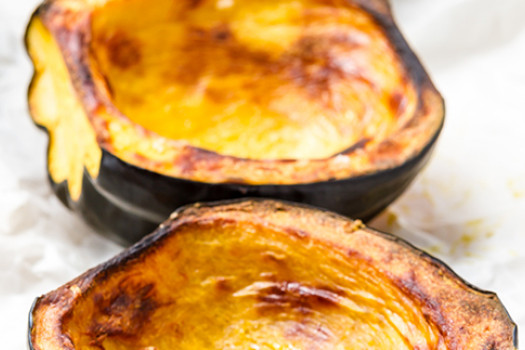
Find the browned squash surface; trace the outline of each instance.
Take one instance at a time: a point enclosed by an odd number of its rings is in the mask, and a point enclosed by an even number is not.
[[[363,140],[375,145],[397,131],[413,115],[417,102],[415,90],[386,36],[370,16],[357,7],[315,0],[250,1],[228,0],[202,0],[190,2],[160,1],[153,10],[148,2],[141,0],[111,2],[93,13],[92,51],[100,71],[106,78],[115,106],[134,122],[168,139],[184,140],[193,145],[225,155],[255,159],[300,159],[327,158]],[[128,13],[146,13],[138,22]]]
[[[197,349],[474,349],[514,349],[513,324],[495,295],[471,288],[439,262],[393,237],[367,229],[361,224],[330,213],[271,201],[244,201],[187,208],[179,211],[155,233],[112,260],[93,269],[62,287],[38,299],[32,312],[31,342],[34,350],[62,349],[105,350],[139,349],[144,350]]]
[[[67,180],[71,199],[78,200],[81,192],[82,172],[85,167],[94,179],[98,173],[103,149],[127,163],[168,176],[211,183],[278,184],[309,183],[362,175],[398,166],[415,156],[435,137],[443,121],[442,99],[398,33],[385,1],[294,0],[262,1],[230,0],[157,0],[154,5],[146,0],[51,0],[45,2],[34,15],[27,32],[28,49],[37,70],[30,92],[30,107],[34,120],[50,132],[49,170],[52,180],[57,183]]]

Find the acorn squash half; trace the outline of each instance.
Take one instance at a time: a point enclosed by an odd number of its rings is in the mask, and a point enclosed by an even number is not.
[[[47,0],[36,10],[27,29],[26,43],[36,71],[29,92],[30,111],[35,123],[46,129],[50,138],[48,158],[49,177],[57,194],[70,208],[80,212],[90,223],[131,243],[150,231],[180,205],[201,201],[253,196],[279,198],[312,204],[365,220],[380,211],[404,190],[428,157],[444,120],[443,100],[396,27],[388,3],[382,0],[268,0],[260,1],[230,0],[77,0]]]
[[[516,328],[495,294],[478,290],[467,284],[442,263],[399,239],[367,228],[361,223],[326,211],[270,200],[246,200],[196,205],[178,210],[155,232],[111,260],[92,269],[65,285],[37,299],[31,311],[29,340],[32,350],[69,349],[95,350],[138,349],[144,350],[191,349],[389,349],[511,350],[517,347]]]

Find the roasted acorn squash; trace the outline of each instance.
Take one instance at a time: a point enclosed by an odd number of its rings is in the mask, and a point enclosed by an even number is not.
[[[36,71],[29,92],[30,111],[35,122],[47,130],[50,138],[48,158],[49,175],[58,196],[102,231],[115,233],[128,241],[135,241],[167,217],[177,206],[194,202],[247,196],[282,198],[320,206],[366,220],[381,210],[402,192],[426,160],[442,126],[444,115],[443,100],[395,25],[388,3],[383,0],[280,0],[276,1],[204,0],[93,0],[48,0],[37,9],[28,26],[26,43]]]
[[[269,200],[246,200],[197,205],[180,209],[155,232],[111,260],[92,269],[65,285],[37,299],[31,311],[30,342],[32,350],[84,349],[139,349],[143,350],[188,349],[441,349],[497,350],[516,349],[516,327],[495,294],[478,290],[468,285],[442,263],[395,237],[366,228],[359,222],[326,211]]]

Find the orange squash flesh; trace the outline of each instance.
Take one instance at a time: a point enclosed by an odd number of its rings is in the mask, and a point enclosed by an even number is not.
[[[238,225],[220,221],[213,224],[195,225],[178,231],[175,239],[157,250],[154,256],[146,262],[128,266],[88,292],[76,306],[64,327],[78,348],[95,350],[100,344],[107,350],[128,348],[133,345],[145,348],[164,349],[235,349],[261,347],[267,349],[281,348],[290,349],[316,346],[363,349],[372,348],[410,349],[429,343],[436,345],[439,340],[435,325],[429,324],[415,305],[394,286],[373,270],[364,266],[360,268],[357,260],[347,262],[344,255],[329,255],[330,250],[320,246],[297,246],[295,238],[289,234],[244,222]],[[318,261],[320,266],[309,266],[309,261]]]
[[[326,212],[269,201],[246,201],[187,208],[177,212],[155,233],[107,263],[99,266],[38,300],[32,312],[31,342],[34,350],[61,349],[113,350],[134,349],[148,350],[191,349],[514,349],[514,325],[495,296],[469,287],[442,264],[390,236],[369,230],[361,224]]]
[[[157,10],[143,0],[111,1],[93,13],[91,49],[101,74],[105,76],[115,106],[133,122],[168,139],[183,140],[194,146],[231,156],[254,159],[299,159],[328,158],[364,139],[371,145],[379,143],[397,131],[413,115],[417,102],[416,92],[385,34],[369,14],[357,7],[315,0],[301,0],[263,1],[201,0],[190,3],[162,1],[156,3]],[[147,14],[139,20],[131,20],[130,12]]]
[[[152,230],[175,209],[190,203],[252,196],[303,202],[367,220],[377,214],[403,192],[429,158],[444,122],[444,101],[397,28],[387,0],[258,0],[157,0],[154,4],[145,0],[45,0],[33,14],[26,33],[27,49],[36,69],[29,91],[29,105],[32,119],[49,133],[48,170],[54,192],[68,207],[77,212],[98,231],[132,243]]]
[[[64,144],[71,144],[75,152],[64,152],[51,141],[49,159],[50,176],[57,183],[67,180],[73,200],[78,200],[81,192],[82,171],[85,166],[96,179],[102,151],[107,151],[128,164],[172,177],[210,183],[277,184],[302,184],[364,175],[398,166],[419,154],[435,138],[443,122],[443,101],[422,69],[394,31],[389,8],[381,0],[368,3],[318,0],[241,1],[217,0],[156,1],[154,6],[143,0],[109,0],[83,1],[51,0],[42,5],[33,17],[27,32],[28,50],[37,70],[30,92],[30,106],[34,120]]]

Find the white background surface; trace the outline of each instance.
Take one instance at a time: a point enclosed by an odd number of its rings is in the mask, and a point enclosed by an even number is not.
[[[496,291],[521,329],[525,328],[525,0],[392,0],[399,26],[428,69],[447,102],[446,124],[431,162],[407,192],[379,218],[373,222],[374,226],[396,233],[443,259],[463,277],[480,288]],[[31,74],[31,68],[23,47],[22,38],[26,23],[38,1],[32,0],[0,0],[0,340],[2,349],[26,349],[28,311],[34,298],[55,288],[120,251],[120,247],[100,237],[60,204],[50,191],[45,170],[46,136],[32,124],[27,113],[26,90]]]

